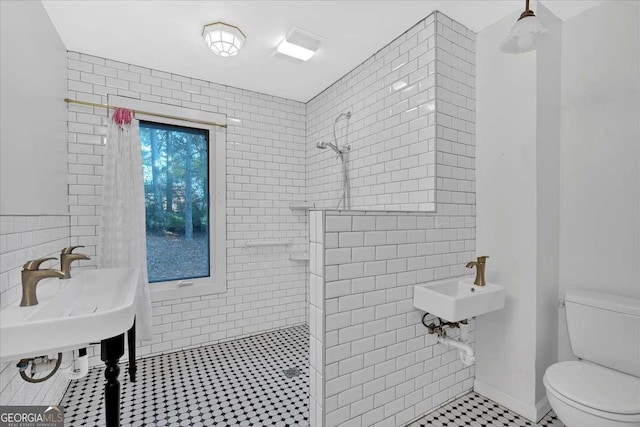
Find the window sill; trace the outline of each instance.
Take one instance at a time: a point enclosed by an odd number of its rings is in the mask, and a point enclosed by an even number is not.
[[[166,283],[150,284],[150,294],[152,302],[159,302],[177,299],[217,294],[226,292],[226,286],[222,283],[202,282],[187,286],[180,286],[176,282],[172,283]]]

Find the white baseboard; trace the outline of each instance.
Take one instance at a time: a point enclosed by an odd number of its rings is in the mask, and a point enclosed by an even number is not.
[[[496,388],[476,379],[474,381],[474,391],[481,395],[486,397],[535,423],[536,423],[546,415],[551,409],[550,405],[546,396],[543,397],[535,406],[529,405],[501,391]]]

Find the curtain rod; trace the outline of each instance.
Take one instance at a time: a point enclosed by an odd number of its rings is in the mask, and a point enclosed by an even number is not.
[[[215,122],[204,121],[200,120],[174,116],[170,115],[161,114],[138,110],[133,110],[133,111],[141,114],[153,116],[161,118],[178,120],[188,122],[227,128],[227,125]],[[65,97],[64,101],[68,104],[75,104],[88,106],[109,109],[119,108],[119,107],[90,102],[71,99]]]

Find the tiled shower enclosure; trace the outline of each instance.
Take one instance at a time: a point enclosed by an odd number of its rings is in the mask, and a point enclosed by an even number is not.
[[[316,426],[358,425],[402,426],[473,388],[474,366],[464,367],[454,351],[437,344],[435,335],[429,335],[421,322],[422,313],[412,307],[413,285],[467,274],[464,265],[475,257],[475,34],[439,12],[432,13],[307,104],[307,188],[309,199],[325,210],[310,211],[309,325],[310,329],[310,424]],[[353,210],[330,210],[340,194],[339,164],[315,148],[315,142],[329,138],[334,117],[342,111],[353,111],[347,132],[339,134],[355,147],[349,155]],[[469,338],[474,342],[473,321]]]

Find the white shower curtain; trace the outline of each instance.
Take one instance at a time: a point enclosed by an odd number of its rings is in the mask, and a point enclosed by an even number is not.
[[[104,165],[100,239],[98,264],[100,268],[129,267],[137,267],[140,273],[136,299],[136,338],[140,340],[152,340],[152,316],[147,271],[145,204],[141,150],[141,145],[139,137],[138,122],[133,116],[133,112],[117,108],[109,125]]]

